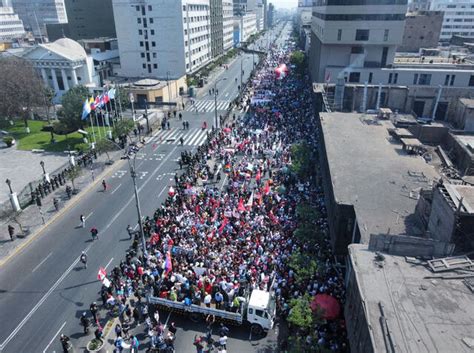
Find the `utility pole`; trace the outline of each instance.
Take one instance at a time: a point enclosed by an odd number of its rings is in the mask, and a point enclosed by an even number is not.
[[[145,256],[146,252],[146,248],[144,234],[143,230],[142,217],[140,205],[138,192],[136,180],[136,172],[133,165],[131,163],[129,159],[130,169],[134,187],[134,192],[135,198],[138,217],[138,222],[142,245],[142,255]]]
[[[217,85],[220,81],[224,81],[228,79],[227,78],[224,78],[217,80],[214,85],[214,98],[215,108],[214,106],[215,114],[215,123],[216,129],[220,127],[220,123],[217,114],[217,94],[218,96],[217,89]]]

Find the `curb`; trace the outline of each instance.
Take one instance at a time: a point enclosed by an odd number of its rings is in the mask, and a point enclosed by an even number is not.
[[[4,266],[13,256],[17,255],[25,248],[43,232],[49,225],[53,223],[61,216],[73,206],[80,200],[94,187],[108,174],[115,170],[118,165],[123,164],[124,160],[118,160],[110,170],[106,169],[96,176],[96,180],[91,183],[91,184],[81,191],[77,197],[71,200],[68,204],[55,214],[43,225],[35,232],[28,236],[28,238],[25,242],[21,244],[3,259],[0,260],[0,268]]]

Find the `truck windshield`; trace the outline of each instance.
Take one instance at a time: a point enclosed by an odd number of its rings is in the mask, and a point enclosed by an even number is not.
[[[267,311],[270,317],[273,319],[275,315],[276,308],[276,304],[274,296],[270,296],[269,303],[268,302],[268,307]]]

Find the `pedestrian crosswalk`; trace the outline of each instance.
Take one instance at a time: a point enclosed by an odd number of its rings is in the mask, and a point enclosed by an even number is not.
[[[158,133],[151,139],[149,143],[156,144],[181,145],[180,139],[183,138],[183,145],[190,146],[198,146],[202,145],[205,141],[207,136],[207,130],[197,129],[184,130],[180,129],[172,129],[170,130],[162,130]]]
[[[217,111],[224,111],[228,109],[230,105],[231,101],[229,100],[218,100],[216,105],[214,100],[197,100],[192,104],[188,104],[185,109],[186,111],[193,112],[210,112],[214,111],[215,107],[217,107]]]

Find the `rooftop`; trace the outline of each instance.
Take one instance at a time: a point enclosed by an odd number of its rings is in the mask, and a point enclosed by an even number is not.
[[[461,278],[448,280],[434,277],[447,276],[452,276],[452,273],[435,274],[422,265],[417,265],[407,261],[405,257],[387,255],[383,254],[384,259],[376,262],[375,253],[368,251],[366,245],[358,244],[350,244],[349,251],[351,262],[365,308],[368,326],[373,340],[374,351],[378,352],[421,353],[443,352],[472,353],[473,349],[468,344],[474,345],[474,295]],[[390,339],[395,349],[386,346]],[[387,327],[380,325],[385,318]],[[383,307],[383,316],[381,311]]]
[[[451,200],[452,200],[456,209],[458,209],[462,199],[461,209],[460,211],[465,213],[474,214],[474,186],[461,185],[445,184],[445,187]]]
[[[415,155],[408,155],[402,148],[402,144],[393,142],[388,130],[394,128],[393,124],[386,120],[377,120],[375,115],[336,112],[338,113],[321,113],[321,122],[334,195],[337,203],[354,206],[361,235],[361,243],[369,243],[370,234],[420,235],[421,231],[411,217],[414,213],[420,188],[430,188],[440,177],[433,166],[427,164],[421,156]]]
[[[459,100],[465,107],[469,109],[473,109],[474,107],[474,99],[466,98],[460,98]]]

